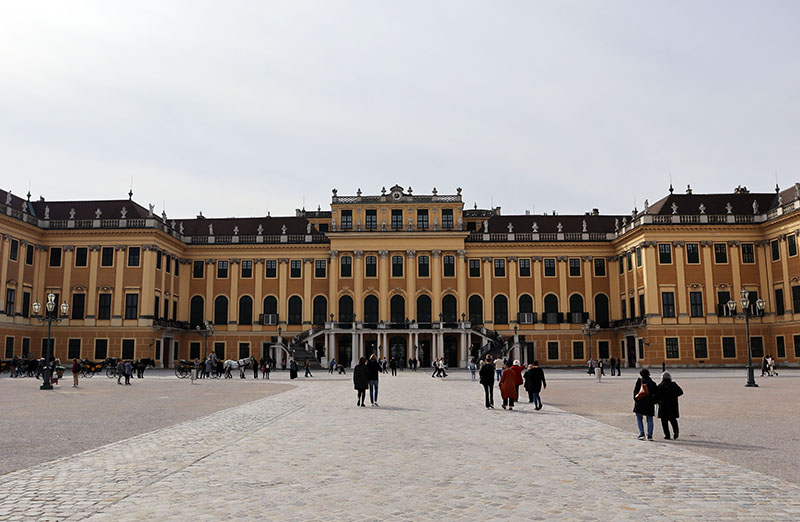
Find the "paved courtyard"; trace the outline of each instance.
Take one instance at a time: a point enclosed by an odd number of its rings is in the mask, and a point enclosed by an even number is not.
[[[686,448],[685,442],[639,442],[630,428],[626,430],[548,405],[538,413],[524,403],[513,412],[483,409],[481,388],[460,371],[445,381],[406,371],[395,377],[382,378],[380,408],[357,408],[350,378],[322,374],[314,379],[298,379],[285,391],[27,469],[0,475],[0,520],[162,520],[216,520],[233,519],[314,520],[541,519],[694,520],[699,519],[800,520],[800,486]],[[555,371],[550,391],[593,393],[588,382],[570,374],[559,380]],[[152,386],[189,386],[188,382],[154,372]],[[194,393],[211,389],[231,390],[240,383],[213,381],[196,385]],[[286,382],[285,373],[276,380]]]

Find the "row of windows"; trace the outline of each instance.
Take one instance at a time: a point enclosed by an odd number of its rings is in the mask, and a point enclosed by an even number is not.
[[[572,347],[571,360],[582,361],[586,360],[589,355],[584,352],[584,341],[572,341]],[[567,357],[561,357],[560,352],[560,345],[559,341],[547,341],[547,360],[556,360],[567,359]],[[606,359],[610,357],[609,341],[597,341],[597,345],[598,351],[596,356],[601,359]]]
[[[378,230],[378,214],[377,209],[365,209],[365,222],[363,226],[366,230]],[[390,213],[390,225],[393,230],[399,230],[404,228],[402,209],[392,209]],[[426,229],[430,228],[431,222],[429,219],[428,209],[420,209],[416,211],[417,222],[416,220],[417,229]],[[345,209],[341,211],[341,228],[344,230],[350,230],[354,228],[353,219],[353,211],[350,209]],[[454,228],[453,209],[442,209],[442,214],[441,227],[447,229]],[[356,227],[362,226],[357,222]]]
[[[708,341],[708,337],[694,337],[692,341],[693,347],[693,357],[700,360],[709,358]],[[725,336],[721,338],[722,354],[722,358],[737,358],[737,353],[736,338],[731,336]],[[675,337],[667,337],[665,340],[665,359],[680,359],[679,338]],[[751,336],[750,340],[751,354],[753,358],[763,358],[765,355],[763,337],[759,336]],[[777,358],[786,358],[785,336],[776,336],[776,341],[775,345]],[[795,357],[800,357],[800,335],[793,335]]]
[[[666,318],[672,318],[676,317],[675,293],[672,291],[663,291],[661,294],[662,316]],[[699,291],[689,291],[690,317],[704,317],[703,297],[703,293]],[[717,314],[720,316],[727,316],[732,315],[727,304],[732,298],[730,291],[717,291]],[[785,311],[783,300],[783,289],[776,289],[776,299],[778,315],[783,315]],[[755,291],[748,292],[749,305],[751,314],[756,315],[756,303],[759,294]],[[800,286],[791,287],[795,308],[800,304]],[[643,309],[643,303],[640,298],[640,302]],[[737,307],[740,305],[737,300]]]
[[[83,353],[82,348],[82,339],[78,338],[69,338],[67,341],[67,359],[80,359],[90,357],[98,360],[102,360],[108,357],[109,338],[96,338],[94,341],[94,349],[93,353]],[[15,353],[15,338],[12,336],[6,336],[5,341],[5,358],[13,358],[16,354],[25,357],[34,357],[30,350],[30,338],[25,337],[21,339],[20,351]],[[122,339],[121,344],[121,357],[124,359],[134,359],[136,354],[135,348],[136,344],[135,339]],[[41,357],[46,357],[47,339],[43,337],[41,349]],[[56,345],[56,339],[51,338],[50,343],[51,348],[55,351]]]
[[[628,270],[632,270],[635,256],[636,267],[642,267],[642,247],[637,247],[633,252],[629,252],[619,258],[619,273],[623,274],[626,265]],[[686,264],[700,264],[700,243],[685,243]],[[659,264],[673,264],[673,259],[672,243],[658,243],[658,254]],[[724,243],[713,243],[714,264],[728,264],[728,245]],[[755,248],[753,243],[742,243],[740,247],[742,264],[755,264]],[[786,237],[790,257],[797,255],[797,245],[795,235],[790,235]],[[780,260],[780,255],[778,241],[774,240],[771,244],[773,261]]]

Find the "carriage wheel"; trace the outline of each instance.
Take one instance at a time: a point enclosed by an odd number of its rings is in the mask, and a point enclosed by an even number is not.
[[[114,368],[110,367],[106,369],[106,376],[109,378],[113,378],[116,376],[116,372]]]

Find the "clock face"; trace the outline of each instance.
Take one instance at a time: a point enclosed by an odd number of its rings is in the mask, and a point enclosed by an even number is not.
[[[400,192],[394,191],[392,194],[393,199],[398,200],[399,200],[401,196]]]

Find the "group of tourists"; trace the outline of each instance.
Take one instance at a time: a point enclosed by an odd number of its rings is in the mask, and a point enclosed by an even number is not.
[[[678,397],[683,396],[683,391],[678,384],[673,381],[669,372],[662,372],[661,381],[658,385],[652,380],[648,369],[642,369],[633,390],[634,404],[634,411],[639,432],[638,439],[653,441],[653,418],[655,414],[655,405],[658,404],[658,419],[660,417],[665,440],[677,440],[679,436],[679,429],[677,420],[679,416]],[[645,421],[647,428],[646,436],[644,426]],[[669,424],[672,428],[672,435],[670,435]]]
[[[611,376],[621,376],[621,358],[616,358],[612,357],[608,360],[600,358],[595,362],[591,357],[587,363],[587,373],[590,375],[596,375],[599,381],[600,377],[605,375],[605,368],[609,367]]]
[[[778,374],[775,369],[776,363],[775,359],[770,356],[772,355],[768,355],[762,359],[762,371],[761,376],[777,376]]]
[[[439,377],[443,378],[447,377],[447,362],[445,358],[438,358],[433,361],[432,366],[434,370],[431,376],[432,378]]]
[[[515,404],[519,399],[519,386],[523,385],[528,394],[529,402],[534,404],[535,411],[543,408],[540,396],[541,391],[546,388],[546,380],[543,371],[536,360],[526,368],[517,360],[511,361],[499,358],[494,359],[490,354],[480,364],[479,374],[480,384],[484,387],[486,409],[494,409],[494,384],[497,379],[503,404],[502,408],[512,411]],[[470,364],[471,373],[476,365],[474,359]]]
[[[121,381],[124,377],[125,383],[124,381],[124,385],[130,385],[130,379],[132,375],[134,367],[132,360],[128,359],[125,360],[122,359],[118,360],[115,368],[117,377],[117,384],[121,385],[123,384]],[[75,371],[75,364],[73,361],[73,375]]]
[[[365,399],[367,387],[369,389],[371,406],[375,407],[379,406],[378,402],[379,376],[382,371],[382,365],[375,354],[371,354],[369,360],[364,357],[360,357],[358,364],[354,367],[353,374],[354,389],[357,391],[357,406],[361,407],[365,407]]]

